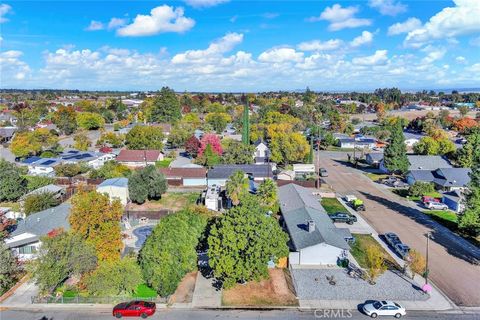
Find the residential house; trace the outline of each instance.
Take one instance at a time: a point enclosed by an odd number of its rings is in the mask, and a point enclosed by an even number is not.
[[[51,232],[57,229],[62,229],[66,231],[70,229],[70,225],[68,219],[70,212],[72,206],[68,203],[64,203],[56,207],[51,208],[29,215],[23,220],[19,221],[14,231],[10,233],[9,237],[4,240],[7,247],[11,248],[15,255],[22,261],[28,260],[34,258],[41,244],[41,237],[48,235]]]
[[[40,195],[46,193],[52,193],[56,200],[61,200],[66,193],[66,189],[64,187],[53,184],[50,184],[36,189],[30,192],[23,196],[22,195],[22,200],[31,195]]]
[[[442,202],[448,206],[451,210],[456,212],[457,213],[462,213],[465,209],[465,196],[464,194],[461,190],[457,189],[452,191],[444,193],[442,198]]]
[[[67,164],[71,164],[83,162],[89,167],[97,169],[103,166],[106,162],[111,160],[115,160],[116,156],[112,153],[88,152],[76,150],[68,150],[59,155],[61,162]]]
[[[215,166],[207,172],[207,184],[209,187],[213,185],[224,187],[227,180],[234,172],[238,171],[242,171],[249,176],[255,181],[262,181],[268,178],[273,178],[273,172],[271,164],[237,164],[235,165],[217,165]]]
[[[378,167],[380,163],[383,158],[383,153],[368,153],[366,156],[366,162],[370,165],[376,167]]]
[[[439,168],[452,168],[452,165],[446,159],[441,156],[417,155],[407,155],[408,160],[410,164],[408,169],[409,171],[416,170],[435,170]],[[380,162],[379,167],[380,170],[385,173],[389,173],[389,171],[384,165],[384,161],[383,158]]]
[[[341,148],[350,149],[372,149],[376,147],[376,140],[372,138],[367,138],[362,136],[358,136],[354,138],[341,138],[337,139],[338,146]]]
[[[255,164],[263,164],[268,162],[270,155],[270,150],[266,142],[261,139],[259,139],[254,143],[255,147],[254,158]]]
[[[0,127],[0,143],[4,143],[8,142],[12,139],[14,135],[17,130],[17,127],[7,126],[9,127]]]
[[[434,184],[437,190],[446,191],[462,190],[467,187],[470,181],[471,168],[449,168],[439,168],[435,170],[412,170],[407,173],[406,178],[407,183],[411,185],[418,181],[425,182],[429,182]]]
[[[143,167],[147,165],[155,165],[155,161],[160,161],[164,159],[164,155],[158,150],[130,150],[122,149],[116,159],[120,163],[121,163],[130,167]]]
[[[30,175],[43,176],[50,176],[50,177],[55,175],[54,167],[61,163],[61,159],[55,158],[45,158],[35,157],[31,157],[24,160],[21,164],[26,164],[28,167],[28,172]]]
[[[203,187],[207,185],[206,179],[207,173],[207,169],[202,167],[198,168],[188,168],[184,167],[182,168],[163,168],[159,169],[165,176],[169,185],[173,186],[196,187]]]
[[[315,164],[293,164],[293,171],[295,175],[295,178],[303,179],[307,177],[314,176],[316,176],[315,168]]]
[[[347,253],[350,248],[345,239],[352,236],[348,230],[343,230],[335,227],[325,210],[320,203],[318,198],[314,196],[311,190],[295,184],[288,184],[279,188],[278,194],[284,227],[290,235],[289,248],[290,246],[289,263],[292,265],[333,265],[337,264],[338,259],[346,257]]]
[[[107,179],[100,184],[96,187],[96,191],[100,193],[106,193],[109,197],[110,201],[117,199],[125,206],[129,201],[128,178],[110,178],[112,179]]]

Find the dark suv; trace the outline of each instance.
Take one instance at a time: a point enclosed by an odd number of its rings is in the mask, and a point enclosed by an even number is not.
[[[357,217],[353,215],[348,214],[346,213],[338,212],[329,216],[333,222],[340,222],[350,224],[354,224],[352,223],[357,222]]]

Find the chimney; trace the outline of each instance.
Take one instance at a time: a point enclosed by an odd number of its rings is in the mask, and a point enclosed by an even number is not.
[[[307,221],[308,231],[309,233],[313,232],[315,229],[315,222],[313,220],[309,220]]]

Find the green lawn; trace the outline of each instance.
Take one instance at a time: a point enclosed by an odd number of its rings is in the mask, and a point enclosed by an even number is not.
[[[150,201],[161,204],[166,208],[177,208],[181,209],[189,205],[195,204],[199,196],[199,192],[168,192],[162,195],[161,199],[157,200]]]
[[[425,210],[424,213],[430,216],[430,217],[446,227],[453,231],[456,231],[458,227],[458,218],[457,214],[451,211],[435,210]]]
[[[385,174],[369,173],[365,173],[365,175],[373,181],[376,182],[379,180],[387,178],[390,175]]]
[[[341,212],[348,213],[348,210],[335,198],[323,198],[322,197],[321,204],[324,208],[328,214],[333,214],[337,212]]]
[[[155,162],[155,166],[158,168],[168,168],[170,163],[174,160],[171,158],[164,158],[164,160],[158,161]]]
[[[395,261],[386,251],[371,235],[361,234],[353,234],[355,239],[355,243],[351,245],[351,249],[350,251],[353,256],[356,260],[360,266],[360,267],[365,268],[367,267],[366,262],[366,248],[370,246],[375,246],[379,248],[381,252],[383,252],[385,259],[390,263],[388,264],[396,265]]]
[[[147,284],[140,284],[135,291],[134,297],[145,298],[153,298],[157,297],[157,293],[154,289],[150,288]]]
[[[420,201],[421,199],[421,197],[417,196],[409,196],[408,193],[408,189],[392,189],[392,192],[400,196],[412,201]],[[429,196],[435,198],[442,198],[442,196],[440,193],[436,192],[432,192],[424,194],[424,196]]]
[[[339,151],[348,152],[352,152],[355,150],[352,148],[341,148],[337,146],[328,146],[326,150],[329,151]]]
[[[0,207],[6,207],[11,209],[12,211],[19,212],[21,211],[21,207],[19,202],[0,202]]]

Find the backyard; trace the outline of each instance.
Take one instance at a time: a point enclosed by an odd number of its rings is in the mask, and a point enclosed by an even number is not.
[[[340,201],[336,198],[322,198],[321,200],[321,204],[324,208],[328,214],[334,214],[338,212],[348,213],[348,211]]]
[[[144,210],[146,211],[151,210],[157,210],[162,209],[174,211],[178,211],[190,205],[195,204],[199,196],[199,192],[167,192],[158,200],[154,200],[148,201],[141,205],[133,204],[134,203],[129,204],[129,210]]]
[[[239,284],[232,288],[227,290],[223,290],[222,303],[225,306],[297,306],[298,302],[294,292],[292,280],[288,269],[269,269],[269,279],[259,281],[259,282],[252,281],[244,285]]]

